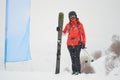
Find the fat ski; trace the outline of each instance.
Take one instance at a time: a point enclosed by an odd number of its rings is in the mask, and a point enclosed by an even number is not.
[[[57,32],[58,30],[58,34],[57,45],[57,54],[56,63],[56,67],[55,74],[61,73],[60,72],[60,59],[61,53],[61,49],[62,35],[63,23],[64,15],[61,11],[58,16],[58,27],[56,28],[58,28]]]

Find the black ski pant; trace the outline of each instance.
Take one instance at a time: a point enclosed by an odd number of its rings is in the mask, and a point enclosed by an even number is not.
[[[81,72],[81,67],[80,60],[80,56],[81,46],[79,45],[77,46],[67,46],[71,57],[72,65],[72,71],[74,72],[78,71],[76,72]]]

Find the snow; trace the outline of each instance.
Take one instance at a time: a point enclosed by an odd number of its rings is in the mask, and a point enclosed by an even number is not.
[[[25,79],[30,80],[41,80],[39,79],[48,80],[120,80],[120,76],[119,72],[116,73],[117,70],[119,70],[120,72],[120,68],[118,69],[117,69],[113,72],[109,75],[105,77],[106,76],[103,76],[95,74],[84,74],[76,75],[72,75],[69,73],[63,73],[56,75],[54,73],[44,72],[20,72],[16,71],[18,72],[14,71],[12,72],[10,71],[0,71],[0,79],[3,80],[11,80],[9,79],[14,80],[27,80]]]
[[[120,67],[116,67],[118,68],[113,69],[107,77],[106,80],[120,80]]]
[[[105,80],[105,77],[99,77],[98,75],[94,74],[86,74],[76,75],[72,75],[68,73],[64,73],[56,75],[52,73],[46,72],[16,72],[4,71],[0,71],[0,79],[3,80],[10,80],[8,79],[15,80],[27,80],[25,79],[30,80],[41,80],[39,79],[48,80],[89,80],[87,79],[92,80],[102,80],[100,79]]]
[[[31,71],[14,71],[4,70],[0,71],[0,80],[10,80],[8,79],[15,80],[27,80],[25,79],[30,80],[41,80],[39,79],[46,80],[120,80],[120,72],[119,74],[120,70],[120,66],[118,66],[112,70],[109,74],[110,75],[105,75],[104,72],[105,74],[104,66],[102,65],[105,59],[105,56],[101,57],[98,61],[97,59],[96,61],[92,63],[92,67],[93,66],[96,72],[97,73],[91,74],[87,74],[83,73],[78,75],[72,75],[71,72],[65,71],[63,71],[59,74],[54,74],[54,72],[47,72]],[[95,67],[96,67],[98,68],[95,69]]]

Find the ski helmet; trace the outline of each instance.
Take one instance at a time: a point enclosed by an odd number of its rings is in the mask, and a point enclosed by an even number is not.
[[[77,15],[75,11],[70,11],[69,14],[69,21],[72,17],[77,18]]]

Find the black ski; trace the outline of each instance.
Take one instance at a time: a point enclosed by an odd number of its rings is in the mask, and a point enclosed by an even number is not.
[[[60,59],[61,53],[61,49],[62,35],[63,23],[64,15],[61,11],[58,16],[58,26],[60,30],[58,32],[57,47],[57,54],[56,63],[56,67],[55,74],[61,73],[60,72]]]

